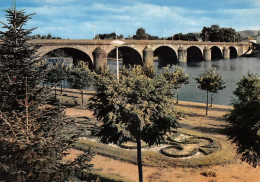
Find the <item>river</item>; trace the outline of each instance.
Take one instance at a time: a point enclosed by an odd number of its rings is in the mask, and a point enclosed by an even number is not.
[[[213,94],[213,104],[226,105],[230,105],[232,98],[234,98],[233,92],[237,87],[236,83],[240,80],[241,76],[246,74],[248,71],[260,74],[260,59],[256,58],[248,58],[241,57],[233,59],[225,59],[210,61],[206,61],[186,63],[175,63],[179,66],[184,69],[185,72],[189,74],[190,78],[190,84],[183,86],[179,91],[179,100],[206,103],[206,92],[196,88],[196,81],[193,79],[196,77],[209,67],[215,67],[218,73],[222,74],[223,77],[226,83],[226,88],[220,91],[216,94]],[[116,66],[116,61],[108,61],[108,65],[112,72],[115,72]],[[158,69],[158,63],[156,60],[154,63],[155,68]],[[122,62],[119,62],[121,68],[122,66]]]

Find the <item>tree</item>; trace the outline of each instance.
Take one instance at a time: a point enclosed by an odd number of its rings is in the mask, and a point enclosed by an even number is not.
[[[53,38],[51,34],[49,33],[46,38],[47,39],[52,39]]]
[[[189,83],[189,75],[184,73],[184,70],[177,66],[172,67],[172,69],[168,67],[166,67],[164,68],[162,73],[163,75],[170,84],[173,84],[174,88],[176,91],[176,96],[177,100],[176,102],[178,105],[178,89],[179,89],[183,86],[181,85],[185,85]]]
[[[146,33],[144,28],[138,28],[136,32],[136,35],[133,36],[133,39],[139,40],[143,40],[148,38],[148,35]]]
[[[67,179],[74,173],[80,172],[82,168],[87,168],[90,166],[83,162],[91,159],[90,153],[83,154],[85,158],[79,158],[75,163],[62,163],[61,160],[65,151],[71,147],[71,143],[76,139],[77,135],[68,128],[70,122],[64,118],[64,114],[58,107],[46,105],[50,90],[40,86],[40,83],[44,81],[45,75],[46,65],[36,66],[40,60],[37,55],[38,45],[33,45],[29,42],[31,33],[34,29],[25,29],[24,27],[33,14],[25,15],[24,11],[19,11],[13,8],[5,10],[7,19],[7,24],[3,23],[3,28],[7,31],[0,31],[0,39],[2,40],[0,48],[0,116],[0,175],[0,181],[63,181]]]
[[[237,145],[237,153],[241,155],[241,160],[246,162],[253,166],[253,167],[260,166],[260,77],[256,74],[251,73],[247,73],[247,74],[243,76],[237,84],[237,87],[233,94],[237,97],[232,101],[233,108],[230,112],[226,117],[228,124],[226,133],[231,141]]]
[[[116,35],[113,31],[113,33],[107,34],[100,34],[96,35],[96,38],[103,39],[116,39]]]
[[[46,58],[51,57],[72,57],[69,55],[68,54],[65,50],[60,49],[56,49],[56,50],[51,51],[45,56]]]
[[[136,32],[136,35],[133,36],[133,39],[138,40],[159,40],[159,37],[158,36],[154,36],[146,33],[145,29],[143,28],[138,28]]]
[[[175,109],[173,95],[174,97],[173,87],[168,82],[162,74],[150,74],[156,72],[148,71],[143,71],[143,67],[137,66],[130,69],[123,69],[120,75],[119,83],[114,76],[102,76],[104,73],[95,77],[97,90],[94,96],[90,98],[89,109],[94,111],[96,118],[103,123],[97,136],[101,137],[101,142],[110,143],[110,142],[119,144],[131,140],[133,137],[137,143],[137,152],[139,175],[139,181],[142,181],[142,169],[141,146],[141,139],[150,146],[154,144],[159,144],[165,133],[173,128],[177,128],[177,122],[179,118],[179,114]]]
[[[46,74],[46,81],[47,83],[51,83],[53,87],[54,84],[55,90],[55,101],[57,100],[56,95],[57,97],[56,90],[57,85],[61,85],[61,90],[62,88],[62,81],[66,78],[66,74],[64,64],[61,62],[59,62],[54,65],[50,65],[49,63],[49,68]]]
[[[211,27],[203,27],[202,31],[201,32],[201,36],[204,41],[221,42],[229,42],[242,41],[242,39],[240,35],[235,32],[235,29],[231,28],[222,28],[218,25],[211,25]]]
[[[252,51],[252,56],[254,56],[260,58],[260,44],[254,44],[253,42],[252,47],[253,50]]]
[[[154,36],[149,34],[147,34],[148,38],[148,40],[159,40],[159,37],[158,36]]]
[[[196,34],[192,33],[185,34],[179,33],[177,34],[175,34],[172,38],[172,36],[167,38],[167,40],[172,40],[172,39],[176,40],[180,40],[193,41],[198,41]]]
[[[41,38],[42,39],[47,39],[47,36],[46,35],[42,35]]]
[[[208,92],[211,92],[216,93],[220,90],[221,90],[225,88],[224,83],[225,85],[225,81],[223,79],[221,74],[216,73],[216,69],[212,68],[208,68],[208,69],[196,78],[195,79],[199,85],[197,87],[202,90],[204,90],[207,92],[206,109],[206,116],[208,113]]]
[[[47,35],[42,35],[42,36],[39,34],[37,34],[30,37],[33,39],[61,39],[61,37],[56,37],[52,36],[50,33],[46,36]]]
[[[72,66],[74,67],[68,69],[67,74],[67,80],[71,87],[77,89],[81,89],[81,90],[85,88],[90,86],[92,82],[92,74],[87,65],[82,61],[75,66]],[[82,98],[82,106],[83,104],[83,91],[81,92]]]

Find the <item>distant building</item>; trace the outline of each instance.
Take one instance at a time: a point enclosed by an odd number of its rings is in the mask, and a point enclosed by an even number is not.
[[[258,35],[256,37],[256,43],[259,44],[260,44],[260,31],[258,31]]]
[[[196,39],[200,42],[203,42],[203,39],[200,37]]]
[[[256,38],[256,43],[259,44],[260,44],[260,36],[259,34]]]
[[[243,41],[248,42],[256,43],[257,42],[256,38],[250,36],[248,37]]]

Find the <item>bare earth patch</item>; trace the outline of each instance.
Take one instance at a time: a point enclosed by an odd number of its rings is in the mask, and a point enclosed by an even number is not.
[[[216,165],[198,168],[180,168],[182,167],[172,168],[143,167],[144,177],[144,181],[151,182],[162,181],[167,182],[175,181],[182,182],[207,182],[211,181],[222,182],[260,182],[260,167],[253,168],[236,158],[234,164]],[[213,107],[209,109],[209,115],[205,117],[205,104],[180,101],[177,107],[181,110],[186,113],[186,118],[180,121],[183,128],[207,134],[226,141],[226,136],[222,134],[224,128],[226,123],[223,117],[232,107],[226,106],[213,105]],[[118,174],[132,181],[138,181],[138,169],[136,165],[124,162],[99,155],[95,155],[94,159],[91,162],[96,169],[102,169],[102,172],[108,174]],[[68,108],[65,110],[67,116],[72,117],[80,116],[81,117],[92,117],[93,112],[86,110],[72,108]],[[68,159],[73,159],[77,155],[79,151],[71,150],[72,155],[68,156]],[[216,177],[210,175],[206,176],[200,173],[209,174],[212,172],[216,173]]]

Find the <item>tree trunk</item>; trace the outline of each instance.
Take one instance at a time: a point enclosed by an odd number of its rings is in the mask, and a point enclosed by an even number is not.
[[[143,182],[143,178],[142,163],[142,159],[141,150],[141,146],[140,131],[140,127],[139,129],[139,133],[136,140],[137,140],[137,152],[138,166],[139,178],[139,182]]]
[[[206,115],[208,115],[208,89],[207,91],[207,95],[206,108]]]
[[[178,104],[178,93],[176,93],[176,104]]]
[[[27,130],[26,134],[29,135],[29,109],[28,94],[28,89],[27,76],[26,78],[26,96],[25,100],[26,114],[26,132]]]
[[[84,99],[83,98],[84,94],[83,96],[83,91],[81,91],[81,95],[82,105],[83,106]]]
[[[61,82],[61,90],[60,95],[62,95],[63,89],[63,84]]]
[[[57,100],[56,87],[56,83],[55,86],[55,102]]]
[[[211,103],[210,107],[213,107],[213,93],[211,93]]]

